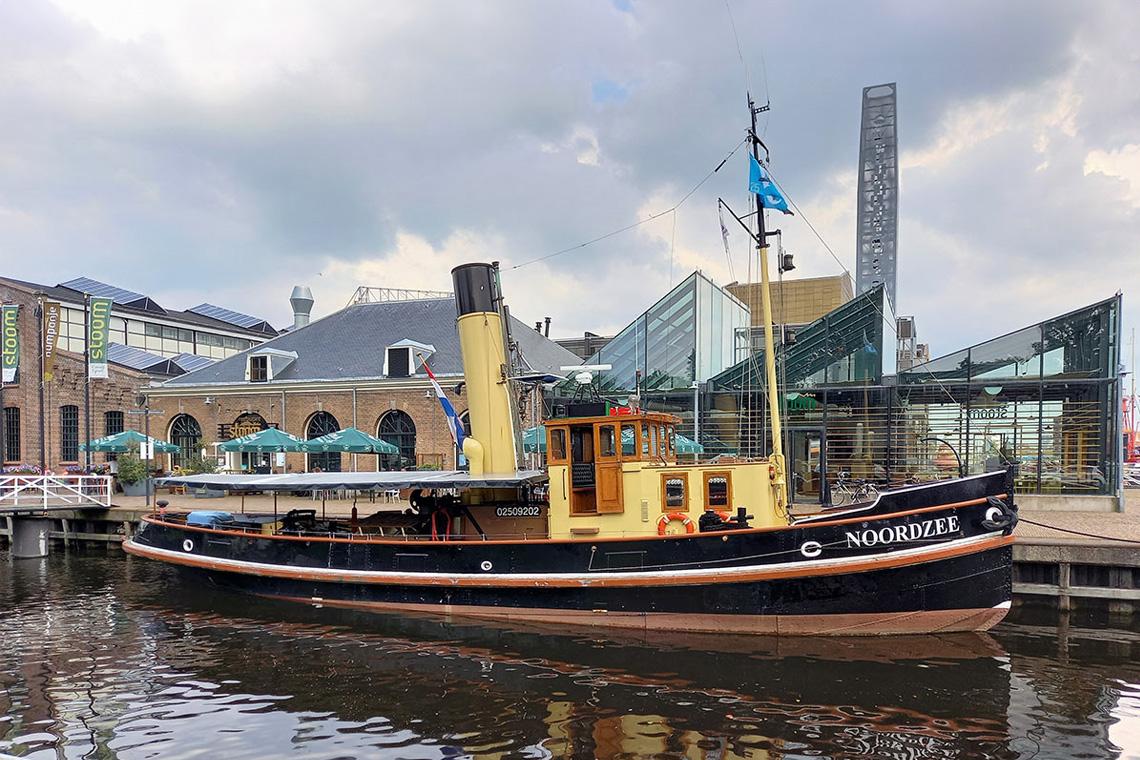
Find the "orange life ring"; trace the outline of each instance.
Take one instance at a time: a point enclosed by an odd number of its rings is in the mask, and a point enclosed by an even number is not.
[[[691,534],[695,532],[695,526],[691,518],[686,513],[673,512],[661,515],[657,524],[657,529],[658,535],[662,536],[666,535],[666,530],[669,523],[676,520],[682,522],[685,528],[687,533]]]
[[[731,513],[728,511],[715,511],[715,514],[717,514],[723,522],[729,522],[733,519]]]

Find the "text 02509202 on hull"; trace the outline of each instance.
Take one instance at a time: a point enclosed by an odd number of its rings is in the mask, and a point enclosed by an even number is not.
[[[132,553],[207,572],[218,583],[253,593],[381,609],[428,610],[484,618],[623,627],[768,633],[883,633],[937,630],[984,630],[998,621],[1011,599],[1009,529],[994,523],[1000,509],[986,496],[997,493],[1002,479],[989,476],[884,494],[877,504],[784,528],[592,541],[528,541],[430,542],[256,535],[152,519],[125,547]],[[972,496],[929,507],[930,497]]]

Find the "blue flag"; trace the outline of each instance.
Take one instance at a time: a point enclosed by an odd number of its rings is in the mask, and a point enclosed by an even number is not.
[[[792,214],[785,199],[776,184],[772,181],[756,158],[750,154],[749,191],[758,195],[764,208],[775,209],[787,214]]]

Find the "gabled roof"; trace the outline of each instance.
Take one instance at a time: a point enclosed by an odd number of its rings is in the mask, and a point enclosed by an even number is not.
[[[432,369],[437,375],[459,375],[463,372],[456,323],[455,302],[451,298],[355,304],[300,328],[292,330],[250,350],[219,361],[213,365],[167,381],[165,387],[246,383],[246,365],[249,354],[271,350],[296,353],[297,359],[273,378],[270,383],[382,378],[386,348],[404,340],[433,346]],[[581,363],[578,357],[512,317],[511,328],[522,358],[531,370],[557,372],[561,366]]]

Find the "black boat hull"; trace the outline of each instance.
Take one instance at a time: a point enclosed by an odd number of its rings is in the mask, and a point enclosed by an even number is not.
[[[984,630],[999,622],[1011,602],[1012,508],[1001,473],[884,494],[878,503],[772,530],[751,530],[681,536],[563,541],[419,541],[267,536],[199,528],[153,518],[125,545],[128,552],[194,569],[222,587],[309,603],[565,625],[767,634],[870,634]]]

